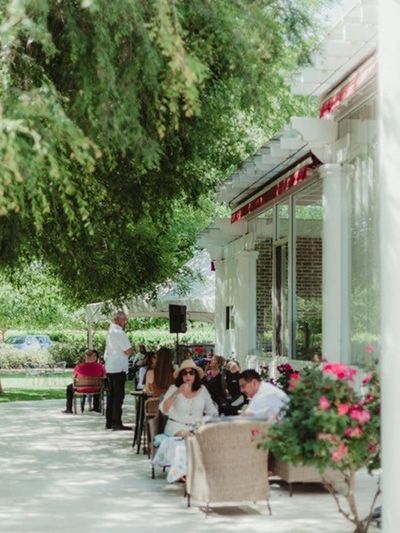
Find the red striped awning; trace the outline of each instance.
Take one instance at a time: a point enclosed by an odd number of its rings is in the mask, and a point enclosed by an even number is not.
[[[231,214],[231,223],[237,222],[246,216],[254,212],[264,205],[278,198],[303,182],[309,174],[310,170],[321,164],[321,162],[314,156],[312,156],[312,161],[303,166],[269,189],[250,201]]]
[[[331,96],[324,102],[320,108],[320,118],[322,118],[335,110],[343,102],[353,95],[377,73],[377,59],[375,55],[370,62],[359,67],[359,69],[355,71],[353,78],[332,96]]]

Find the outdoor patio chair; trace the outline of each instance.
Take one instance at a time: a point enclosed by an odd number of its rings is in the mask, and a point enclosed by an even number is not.
[[[271,515],[269,502],[268,461],[268,451],[258,448],[258,444],[263,435],[267,433],[269,426],[266,422],[239,419],[235,421],[210,423],[202,426],[196,434],[186,439],[188,458],[188,468],[186,484],[187,503],[190,508],[192,498],[205,504],[208,511],[210,504],[217,503],[235,505],[245,502],[267,501],[268,508]]]
[[[153,447],[152,438],[150,434],[150,429],[149,424],[150,420],[157,416],[158,416],[158,409],[160,401],[160,397],[152,397],[145,400],[144,406],[145,426],[145,431],[147,443],[146,447],[147,449],[148,458],[151,458],[152,456]]]
[[[100,400],[100,410],[104,415],[104,378],[100,377],[75,377],[73,383],[73,408],[74,414],[77,414],[77,399],[80,398],[81,413],[83,413],[84,409],[85,400],[86,396],[91,395],[95,396],[99,394]]]
[[[56,372],[63,372],[66,368],[67,362],[65,361],[59,361],[54,364],[53,369]]]

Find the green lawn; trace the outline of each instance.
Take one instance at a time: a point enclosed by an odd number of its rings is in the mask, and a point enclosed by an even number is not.
[[[65,399],[65,388],[61,389],[26,389],[11,388],[5,390],[0,396],[0,403],[16,401],[48,400],[51,399]]]

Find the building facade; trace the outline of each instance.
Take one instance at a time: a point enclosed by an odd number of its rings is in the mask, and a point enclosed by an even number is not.
[[[331,31],[313,58],[313,65],[297,73],[292,89],[295,93],[318,97],[319,116],[295,117],[222,185],[217,198],[231,207],[230,220],[216,220],[200,237],[200,244],[209,251],[216,267],[216,352],[226,356],[235,355],[243,365],[251,354],[263,358],[279,355],[294,360],[312,360],[318,353],[330,360],[362,366],[380,353],[379,191],[376,73],[377,4],[372,1],[357,1]]]

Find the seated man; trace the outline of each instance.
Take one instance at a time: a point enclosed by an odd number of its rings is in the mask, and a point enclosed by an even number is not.
[[[105,378],[106,374],[105,368],[102,364],[97,362],[98,355],[97,351],[88,349],[85,353],[85,361],[76,365],[73,371],[73,378],[86,377],[100,377]],[[73,384],[69,384],[66,389],[66,409],[62,412],[65,414],[72,414],[73,394]],[[99,412],[100,412],[100,398],[98,394],[93,396],[93,410]],[[87,390],[87,394],[93,393],[93,390]]]
[[[272,421],[278,417],[281,410],[285,407],[289,400],[285,392],[270,383],[262,381],[260,375],[254,369],[249,369],[242,372],[239,377],[239,383],[241,392],[245,394],[250,400],[247,408],[242,414]]]

